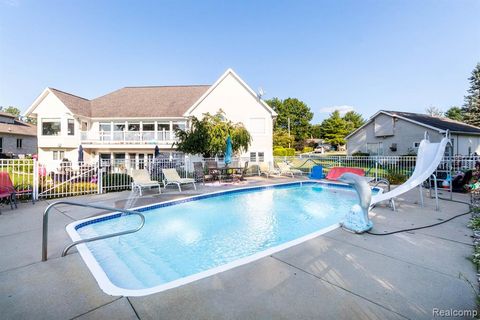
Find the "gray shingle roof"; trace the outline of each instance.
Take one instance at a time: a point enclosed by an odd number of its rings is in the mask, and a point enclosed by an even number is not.
[[[413,121],[419,122],[429,126],[437,128],[441,130],[449,130],[452,132],[456,132],[476,134],[480,134],[480,128],[475,126],[470,125],[460,122],[446,118],[435,117],[424,114],[405,112],[383,110],[392,115],[401,117],[409,119]]]
[[[117,117],[182,117],[185,112],[210,88],[210,85],[189,85],[185,86],[157,86],[135,87],[126,87],[97,98],[90,100],[61,91],[57,89],[49,88],[74,114],[90,117],[106,118]]]

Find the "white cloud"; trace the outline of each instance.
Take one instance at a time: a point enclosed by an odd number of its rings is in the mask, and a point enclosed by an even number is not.
[[[354,110],[354,107],[352,106],[346,105],[342,105],[340,106],[336,106],[326,107],[320,108],[320,113],[331,113],[337,110],[338,111],[339,111],[341,116],[342,116],[346,113]]]

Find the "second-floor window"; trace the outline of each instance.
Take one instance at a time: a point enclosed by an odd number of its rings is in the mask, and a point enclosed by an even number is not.
[[[23,140],[21,139],[17,139],[16,143],[17,145],[17,149],[21,149],[23,144]]]
[[[55,136],[60,135],[61,131],[61,123],[60,119],[42,119],[42,135],[49,136]]]
[[[68,119],[67,122],[67,134],[70,135],[74,135],[74,119]]]

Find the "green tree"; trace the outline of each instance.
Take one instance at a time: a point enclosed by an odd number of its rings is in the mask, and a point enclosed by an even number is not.
[[[295,137],[295,141],[303,140],[309,137],[311,132],[311,126],[310,122],[313,118],[313,114],[308,106],[300,100],[295,98],[288,98],[284,100],[275,98],[265,101],[269,106],[278,113],[274,126],[274,131],[281,129],[288,130],[288,119],[290,119],[290,133]]]
[[[21,112],[19,108],[13,106],[3,107],[4,106],[0,107],[0,111],[8,113],[15,116],[18,119],[20,116]]]
[[[340,145],[344,145],[346,142],[345,138],[348,134],[351,128],[351,124],[341,117],[339,111],[335,111],[328,116],[330,117],[322,121],[321,128],[321,138],[325,140],[328,143],[337,148]]]
[[[236,154],[246,151],[251,143],[251,135],[241,123],[234,123],[226,119],[224,112],[220,110],[214,115],[206,113],[201,120],[195,117],[191,117],[191,127],[188,131],[177,128],[175,132],[179,140],[174,143],[179,151],[191,154],[200,154],[206,157],[213,157],[224,152],[226,148],[226,140],[229,135],[231,136],[233,153]]]
[[[349,133],[355,130],[361,126],[365,123],[365,121],[362,116],[362,115],[354,111],[348,111],[343,117],[343,119],[347,122]]]
[[[464,120],[463,112],[461,108],[456,106],[453,106],[446,111],[444,115],[448,118],[454,120],[458,121],[463,122]]]
[[[289,148],[293,146],[294,144],[294,136],[288,134],[287,130],[281,129],[282,128],[275,130],[273,134],[273,143],[274,147],[279,147]]]
[[[477,126],[480,126],[480,63],[478,63],[472,72],[471,76],[469,77],[470,87],[467,92],[468,93],[465,97],[465,103],[462,110],[464,114],[464,121],[469,124]]]
[[[321,137],[321,124],[314,124],[316,125],[312,125],[312,127],[311,134],[312,138],[317,138],[317,139]]]

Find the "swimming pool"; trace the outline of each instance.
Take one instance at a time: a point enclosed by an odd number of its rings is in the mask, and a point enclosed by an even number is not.
[[[78,250],[102,289],[109,295],[141,296],[176,287],[249,262],[310,239],[338,227],[341,220],[354,204],[358,202],[356,192],[348,186],[328,183],[299,182],[286,184],[232,190],[191,197],[136,209],[144,214],[146,221],[145,225],[139,232],[89,243],[78,245]],[[137,215],[121,215],[117,213],[78,221],[67,226],[68,232],[73,241],[134,228],[140,223]]]

